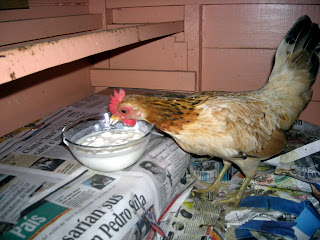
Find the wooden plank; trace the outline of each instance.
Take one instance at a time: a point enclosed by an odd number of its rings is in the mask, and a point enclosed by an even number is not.
[[[21,0],[17,1],[7,0],[2,0],[0,3],[0,10],[17,9],[22,9],[27,8],[29,7],[28,0]]]
[[[106,89],[108,87],[95,87],[94,92],[95,93],[97,94],[98,93]]]
[[[253,3],[262,4],[319,4],[319,0],[163,0],[159,1],[141,0],[107,0],[107,7],[110,8],[134,7],[149,6],[159,6],[190,5],[213,4],[225,5],[226,4],[255,4]]]
[[[132,26],[137,26],[142,25],[142,23],[140,24],[132,24],[128,23],[130,24],[109,24],[107,25],[107,29],[113,29],[125,27]],[[170,36],[172,36],[176,38],[176,42],[185,42],[185,32],[179,32],[181,33],[177,33]],[[186,25],[185,23],[185,27],[186,29]]]
[[[78,34],[73,36],[55,38],[49,41],[44,41],[32,42],[32,44],[25,44],[17,46],[14,48],[0,48],[0,84],[11,81],[36,72],[55,66],[74,61],[82,58],[130,44],[176,33],[184,31],[183,21],[175,22],[151,24],[146,24],[139,26],[108,30],[97,31],[95,32]]]
[[[179,70],[183,71],[187,71],[187,43],[182,42],[176,43],[175,38],[170,36],[159,40],[145,43],[136,44],[132,46],[129,46],[110,52],[110,69],[129,69],[152,70],[171,70],[175,71]]]
[[[69,16],[49,18],[33,19],[17,21],[4,22],[0,22],[0,33],[1,31],[0,45],[5,45],[27,41],[45,38],[62,35],[73,33],[77,33],[86,31],[95,30],[102,28],[102,19],[100,14],[89,14],[87,15]]]
[[[169,71],[150,71],[128,70],[118,70],[96,69],[92,69],[90,72],[91,76],[91,80],[92,86],[100,87],[104,86],[109,87],[120,87],[135,88],[158,89],[172,90],[191,91],[195,91],[195,72]]]
[[[24,9],[5,11],[1,11],[0,17],[0,21],[11,21],[25,19],[23,20],[30,19],[52,17],[64,16],[73,15],[88,14],[88,7],[84,6],[71,6],[73,7],[67,6],[32,6],[28,9]]]
[[[112,22],[111,10],[110,9],[106,9],[106,1],[104,0],[90,0],[89,5],[89,13],[92,14],[101,14],[102,18],[102,29],[107,29],[107,24],[113,23]]]
[[[184,20],[184,6],[163,6],[161,7],[147,7],[129,8],[125,8],[113,9],[112,13],[113,19],[113,23],[117,24],[126,23],[147,23],[145,22],[151,23],[160,22],[179,21]]]
[[[262,87],[267,81],[272,68],[272,62],[275,51],[271,50],[243,49],[211,49],[205,48],[203,51],[203,56],[202,63],[203,61],[202,76],[202,90],[234,91],[243,91],[254,90]]]
[[[305,14],[309,15],[313,21],[320,23],[320,5],[292,5],[270,4],[245,4],[243,5],[207,5],[203,7],[203,47],[222,48],[256,48],[275,49],[296,19]]]
[[[305,109],[301,114],[299,117],[299,119],[303,120],[316,125],[319,126],[320,126],[320,102],[318,101],[311,101]]]
[[[312,99],[316,101],[320,101],[320,71],[317,77],[316,81],[313,86],[312,88],[313,92],[313,97]],[[320,109],[320,108],[318,109],[319,111]]]
[[[201,33],[202,17],[202,7],[198,5],[189,5],[185,7],[185,42],[187,42],[187,54],[188,58],[187,61],[188,71],[195,71],[197,74],[197,90],[201,90],[201,72],[200,68],[201,62],[201,41],[202,41],[201,37],[202,31]]]
[[[57,111],[63,107],[85,98],[93,93],[93,89],[90,84],[88,69],[91,68],[89,59],[81,59],[81,60],[53,68],[31,75],[25,77],[19,81],[11,82],[0,86],[0,107],[1,111],[0,124],[0,136],[6,134],[35,120],[43,117],[52,112]]]
[[[272,63],[275,51],[276,50],[256,49],[211,49],[205,48],[203,51],[203,69],[202,76],[203,90],[235,91],[245,91],[259,89],[267,82],[272,68]],[[313,86],[313,101],[320,101],[320,74]]]
[[[0,17],[0,21],[7,21],[33,19],[38,18],[53,17],[73,15],[88,14],[89,12],[89,0],[83,0],[85,1],[77,0],[70,0],[66,1],[56,0],[29,0],[29,9],[24,9],[1,11]],[[90,3],[91,5],[91,0]]]
[[[87,5],[89,1],[90,0],[69,0],[65,1],[57,0],[29,0],[29,5],[42,5],[46,6],[51,5],[63,5],[67,6],[80,5]]]
[[[185,31],[184,30],[184,22],[182,21],[175,21],[177,22],[158,23],[148,24],[136,27],[138,31],[138,40],[142,41],[162,36],[170,35],[176,33]],[[139,29],[144,29],[140,31],[139,30]]]

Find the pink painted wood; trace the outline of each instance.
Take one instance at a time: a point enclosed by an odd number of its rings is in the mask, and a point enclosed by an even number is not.
[[[157,89],[174,90],[187,91],[195,91],[195,72],[168,71],[152,71],[130,70],[117,70],[95,69],[90,70],[91,78],[91,82],[92,86],[96,86],[121,87],[138,88]]]
[[[118,50],[115,50],[110,53],[110,68],[115,69],[131,69],[154,70],[176,70],[187,71],[187,43],[183,42],[176,42],[176,37],[167,37],[156,41],[152,41],[147,43],[136,44],[132,46],[125,47]]]
[[[202,86],[204,90],[233,91],[243,91],[254,90],[262,87],[267,81],[272,68],[272,61],[275,50],[242,49],[212,49],[204,48],[203,53]]]
[[[210,5],[208,4],[214,5],[218,5],[241,4],[319,4],[319,0],[163,0],[159,1],[141,0],[108,0],[107,3],[108,8],[122,8],[126,7],[157,6],[164,6],[187,5]]]
[[[203,47],[212,48],[253,48],[276,49],[278,45],[293,23],[302,15],[307,14],[316,22],[320,22],[320,5],[292,5],[270,4],[244,4],[240,5],[205,5],[203,11]]]
[[[16,81],[0,85],[0,107],[1,111],[0,124],[0,136],[1,136],[27,124],[48,114],[58,110],[62,107],[71,104],[84,98],[93,93],[89,78],[89,71],[90,63],[86,58],[75,62],[46,70],[39,73],[33,74]]]
[[[183,31],[183,22],[168,22],[170,23],[148,24],[132,27],[110,30],[106,30],[100,31],[68,37],[60,38],[47,42],[43,42],[33,43],[29,45],[24,45],[14,48],[8,48],[0,49],[0,55],[2,56],[0,59],[0,84],[11,81],[24,76],[52,67],[80,59],[92,55],[134,43],[166,35]]]
[[[0,22],[0,33],[1,31],[0,46],[5,45],[39,39],[76,33],[100,29],[102,28],[102,20],[100,14],[92,14],[90,15],[82,15],[72,16],[54,17],[48,18],[32,19],[17,21],[12,21]]]
[[[113,9],[112,13],[113,19],[113,23],[117,24],[122,23],[146,23],[146,22],[150,23],[159,22],[180,21],[184,20],[184,6],[161,6],[159,7],[148,7],[126,8],[121,8]]]
[[[44,0],[29,0],[29,9],[21,9],[1,10],[0,21],[26,20],[27,19],[46,18],[54,17],[75,15],[88,14],[88,10],[89,0],[70,0],[66,1]]]

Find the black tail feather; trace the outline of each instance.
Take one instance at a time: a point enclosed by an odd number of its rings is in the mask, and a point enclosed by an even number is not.
[[[275,61],[272,72],[267,83],[263,89],[269,98],[274,98],[276,102],[281,102],[280,107],[273,110],[279,115],[277,116],[287,116],[289,119],[280,120],[279,123],[282,129],[288,129],[294,122],[311,99],[312,97],[312,92],[311,88],[316,79],[319,68],[319,59],[318,55],[320,48],[320,32],[319,27],[316,23],[312,23],[311,19],[305,15],[298,19],[289,30],[285,37],[280,43],[276,52]]]
[[[319,27],[316,23],[312,23],[311,19],[306,15],[299,18],[296,22],[290,29],[285,37],[285,41],[288,45],[287,46],[287,54],[291,54],[304,48],[310,55],[309,61],[310,68],[309,70],[313,79],[317,75],[319,67],[319,61],[318,56],[320,48],[320,32]],[[306,59],[301,59],[304,60]]]

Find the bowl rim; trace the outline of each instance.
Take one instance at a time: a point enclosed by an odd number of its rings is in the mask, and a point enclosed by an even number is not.
[[[69,143],[75,146],[80,147],[85,149],[102,150],[110,149],[115,150],[120,149],[131,146],[136,145],[141,143],[141,140],[145,139],[147,136],[151,134],[154,128],[154,125],[147,122],[143,120],[137,120],[137,121],[136,125],[138,122],[145,122],[145,123],[150,125],[150,130],[140,138],[126,143],[116,145],[108,146],[89,146],[76,143],[68,139],[65,135],[67,130],[72,126],[78,124],[83,121],[86,120],[92,119],[97,120],[101,120],[100,118],[106,113],[101,113],[99,114],[94,114],[83,117],[76,120],[70,123],[63,127],[61,131],[62,131],[63,142],[67,145],[69,145],[66,143]],[[97,117],[96,118],[96,119],[93,118]],[[110,112],[105,112],[108,113]]]

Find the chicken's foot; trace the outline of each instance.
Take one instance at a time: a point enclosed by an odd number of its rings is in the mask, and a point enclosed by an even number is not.
[[[223,200],[215,201],[214,203],[220,204],[223,203],[228,203],[233,202],[234,204],[233,206],[236,208],[239,204],[242,199],[242,196],[245,190],[249,184],[252,178],[248,177],[247,176],[241,185],[241,186],[238,192],[234,195],[227,199]]]
[[[216,179],[208,188],[204,189],[197,189],[193,190],[194,192],[204,194],[209,192],[213,192],[213,195],[216,196],[217,196],[219,189],[222,186],[226,184],[222,183],[222,179],[229,168],[230,168],[231,164],[230,162],[226,162],[225,160],[224,165],[223,169],[220,172],[217,178]]]

